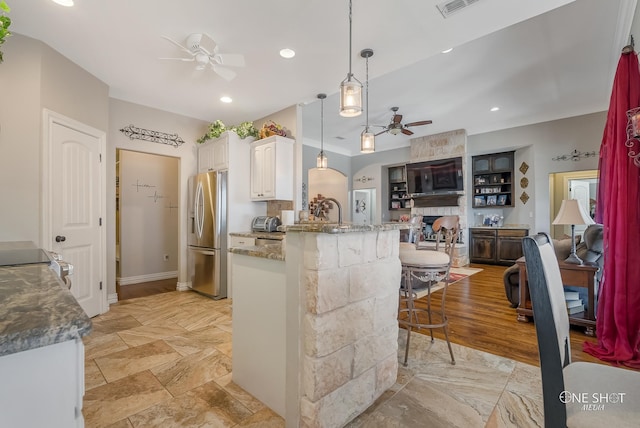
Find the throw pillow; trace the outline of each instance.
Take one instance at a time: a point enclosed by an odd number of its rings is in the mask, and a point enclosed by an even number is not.
[[[571,239],[570,237],[566,237],[566,238],[558,240],[559,239],[552,239],[555,252],[556,256],[559,261],[563,261],[570,255],[572,246]],[[575,241],[576,245],[580,244],[581,236],[579,235],[575,237]]]

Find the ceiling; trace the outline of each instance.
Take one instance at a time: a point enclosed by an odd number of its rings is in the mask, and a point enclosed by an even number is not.
[[[366,117],[348,118],[339,117],[337,91],[349,68],[348,0],[266,0],[247,2],[212,0],[169,1],[165,0],[76,0],[73,8],[62,7],[49,0],[10,0],[13,31],[42,41],[109,85],[111,97],[212,122],[218,118],[228,125],[261,118],[294,105],[302,105],[304,144],[318,146],[320,139],[320,104],[315,94],[328,93],[324,105],[324,149],[350,155],[359,155],[359,139]],[[404,122],[432,119],[432,125],[411,128],[415,137],[464,128],[469,135],[606,110],[613,76],[622,47],[626,44],[637,0],[479,0],[445,19],[432,0],[353,0],[352,71],[360,81],[365,82],[365,61],[359,54],[364,47],[375,50],[369,61],[369,124],[386,125],[392,117],[391,107],[398,106]],[[183,54],[162,35],[184,43],[189,33],[205,32],[218,43],[220,53],[242,53],[247,66],[234,69],[238,76],[229,83],[210,70],[196,71],[193,63],[158,59]],[[409,136],[385,134],[376,137],[377,152],[409,145]],[[295,50],[296,56],[288,61],[279,57],[278,51],[286,46]],[[218,99],[224,95],[234,98],[232,104],[223,104]],[[446,48],[455,48],[450,54],[439,53]],[[488,111],[493,106],[501,107],[496,113]]]

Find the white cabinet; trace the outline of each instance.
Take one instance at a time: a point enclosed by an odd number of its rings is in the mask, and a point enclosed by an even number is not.
[[[294,140],[278,136],[274,136],[251,143],[251,155],[250,159],[251,167],[251,189],[250,194],[252,200],[292,200],[294,183],[293,159],[294,151]]]
[[[205,172],[213,170],[221,170],[229,168],[229,158],[228,154],[229,144],[229,134],[225,133],[219,138],[214,140],[210,140],[198,146],[198,172]]]
[[[80,338],[24,351],[0,357],[0,427],[47,427],[56,428],[85,427],[82,411],[84,390],[84,346]]]

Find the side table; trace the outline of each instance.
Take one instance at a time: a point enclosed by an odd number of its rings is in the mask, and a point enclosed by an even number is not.
[[[570,324],[585,327],[585,334],[589,336],[595,336],[595,330],[596,326],[594,308],[595,297],[594,296],[594,285],[596,272],[599,270],[598,264],[586,262],[581,265],[571,264],[560,261],[559,264],[562,281],[564,286],[574,286],[587,288],[587,310],[579,313],[569,315],[569,320]],[[526,269],[525,258],[521,257],[516,262],[519,267],[519,305],[517,308],[517,320],[521,322],[529,322],[533,315],[532,305],[531,303]]]

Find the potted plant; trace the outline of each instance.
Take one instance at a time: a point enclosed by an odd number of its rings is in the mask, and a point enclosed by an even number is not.
[[[252,122],[247,121],[243,122],[239,125],[234,125],[227,127],[221,120],[217,120],[212,123],[209,126],[206,134],[197,140],[197,143],[201,144],[210,139],[218,138],[224,131],[233,131],[242,139],[249,137],[258,137],[258,130],[254,127]]]
[[[0,0],[0,47],[5,41],[6,37],[10,36],[9,27],[11,23],[11,19],[6,15],[11,11],[5,0]],[[3,54],[0,50],[0,64],[3,60]]]

